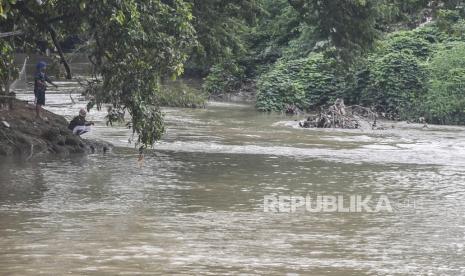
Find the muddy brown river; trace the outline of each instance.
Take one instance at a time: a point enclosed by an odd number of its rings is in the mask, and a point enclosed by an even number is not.
[[[465,275],[465,127],[430,126],[427,130],[416,124],[396,123],[393,129],[381,131],[299,129],[294,117],[256,112],[251,104],[211,102],[206,109],[188,109],[166,108],[167,133],[161,142],[146,154],[144,164],[137,162],[137,151],[127,142],[131,132],[123,127],[106,127],[103,112],[90,111],[89,118],[98,123],[87,137],[106,140],[117,146],[112,154],[100,155],[60,157],[37,157],[27,161],[16,158],[0,159],[0,275],[238,275]],[[285,197],[301,199],[311,197],[316,201],[318,196],[345,198],[343,205],[349,205],[350,197],[387,198],[390,210],[322,210],[311,212],[301,205],[293,212],[283,208],[292,204]],[[72,83],[60,83],[60,91],[50,90],[47,100],[49,110],[71,118],[86,102],[71,103],[69,92],[77,99],[78,92]],[[284,205],[264,206],[278,201],[282,196]],[[18,95],[24,99],[32,99],[31,92]]]

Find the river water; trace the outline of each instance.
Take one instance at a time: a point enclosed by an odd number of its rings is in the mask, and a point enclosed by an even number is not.
[[[150,275],[163,274],[206,275],[235,274],[280,275],[465,275],[465,128],[431,126],[427,129],[403,123],[396,123],[393,129],[381,131],[299,129],[294,117],[256,112],[251,104],[212,102],[204,109],[166,108],[167,133],[161,142],[146,154],[143,164],[137,161],[137,151],[128,142],[130,131],[121,126],[106,127],[103,112],[91,111],[88,117],[98,123],[87,137],[107,140],[117,146],[112,154],[64,157],[41,157],[26,161],[13,158],[0,160],[0,275],[61,275],[66,274],[89,275]],[[268,209],[265,197],[275,199],[279,196],[303,197],[308,196],[341,196],[348,201],[351,196],[387,198],[391,210],[350,212],[330,211],[311,212],[303,207],[291,213],[285,208]],[[50,90],[47,96],[48,109],[70,119],[86,103],[82,102],[71,103],[70,92],[76,100],[79,94],[75,84],[62,82],[59,91]],[[31,93],[23,93],[18,97],[31,100]]]

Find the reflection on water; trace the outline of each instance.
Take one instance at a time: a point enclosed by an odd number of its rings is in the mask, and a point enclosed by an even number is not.
[[[136,151],[127,142],[130,132],[122,127],[107,128],[103,121],[104,112],[92,112],[88,115],[98,123],[90,137],[102,138],[120,146],[112,155],[101,155],[41,158],[26,162],[14,159],[2,159],[0,167],[0,274],[10,275],[63,274],[67,273],[84,274],[255,274],[348,275],[436,274],[459,275],[465,273],[464,201],[465,197],[465,129],[457,127],[438,127],[423,131],[420,126],[397,124],[395,129],[383,132],[309,130],[297,129],[292,117],[255,112],[251,106],[245,104],[211,103],[207,109],[166,109],[168,131],[163,141],[147,154],[144,165],[139,168]],[[387,195],[395,209],[394,213],[264,213],[263,197],[267,195],[292,195],[303,196],[308,195]],[[47,108],[70,118],[86,103],[72,104],[68,94],[51,91],[47,100],[52,104]],[[31,94],[22,94],[25,100]]]

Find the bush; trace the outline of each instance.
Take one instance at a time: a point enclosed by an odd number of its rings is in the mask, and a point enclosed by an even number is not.
[[[433,58],[429,64],[429,68],[431,76],[429,84],[430,84],[429,90],[424,99],[423,104],[423,110],[427,118],[433,123],[452,124],[465,123],[465,42],[456,42],[449,44],[443,45]]]
[[[245,69],[235,61],[226,61],[213,66],[210,70],[210,72],[206,78],[204,79],[203,90],[210,95],[219,95],[236,91],[240,88],[245,78]]]
[[[164,83],[160,88],[159,93],[157,93],[157,98],[159,106],[172,107],[184,107],[193,108],[200,107],[204,107],[208,97],[202,90],[197,88],[193,85],[189,84],[182,80],[177,80]]]
[[[390,114],[394,117],[404,119],[414,115],[418,110],[418,101],[425,93],[427,87],[426,82],[426,72],[425,68],[421,66],[417,58],[410,53],[406,52],[392,52],[382,56],[374,56],[370,58],[370,62],[368,66],[369,78],[367,86],[362,93],[361,104],[368,106],[375,106],[380,111]]]
[[[357,104],[375,107],[377,111],[382,112],[394,119],[417,119],[425,116],[429,122],[440,123],[465,124],[465,19],[448,18],[449,26],[442,22],[432,24],[410,31],[399,31],[391,34],[381,41],[372,53],[359,60],[349,68],[340,66],[335,58],[326,58],[322,53],[311,53],[307,58],[289,59],[282,58],[258,79],[257,109],[267,111],[282,111],[289,105],[294,105],[302,109],[310,109],[327,104],[340,96],[349,104]]]
[[[261,77],[258,82],[257,109],[264,111],[281,111],[285,109],[287,105],[294,105],[302,109],[312,109],[319,106],[324,105],[342,95],[344,85],[342,80],[337,73],[338,65],[335,59],[331,58],[325,58],[323,54],[319,53],[313,53],[309,57],[293,60],[280,60],[272,67],[270,71]]]
[[[295,105],[302,108],[305,104],[305,91],[303,85],[295,80],[297,73],[294,69],[301,60],[295,61],[296,60],[289,62],[278,62],[273,68],[273,69],[259,79],[258,84],[258,89],[256,105],[259,110],[264,111],[281,111],[285,109],[287,105]]]
[[[17,69],[14,64],[14,50],[11,46],[6,40],[0,39],[0,95],[5,93],[9,84],[16,78],[18,73]]]
[[[430,23],[426,25],[413,30],[414,35],[419,38],[421,38],[429,42],[430,43],[439,43],[443,41],[448,39],[448,35],[441,31],[435,23]]]
[[[426,58],[431,55],[433,49],[431,41],[427,40],[421,33],[413,31],[399,31],[388,36],[387,39],[381,42],[378,51],[377,50],[378,55],[382,55],[395,52],[401,52],[405,51],[410,53],[416,57],[421,58]]]
[[[465,41],[465,21],[460,11],[454,10],[445,10],[443,9],[438,12],[438,16],[436,25],[438,30],[442,33],[445,38],[441,42],[450,41],[448,42],[455,41]]]

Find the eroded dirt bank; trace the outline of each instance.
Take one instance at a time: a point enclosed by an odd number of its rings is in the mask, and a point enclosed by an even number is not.
[[[88,140],[72,134],[67,128],[68,124],[67,120],[63,117],[43,109],[43,119],[36,118],[35,113],[34,106],[17,100],[13,105],[13,109],[3,107],[0,111],[0,156],[20,155],[29,158],[37,155],[53,153],[60,154],[85,153],[106,152],[111,150],[112,145],[102,141]]]

